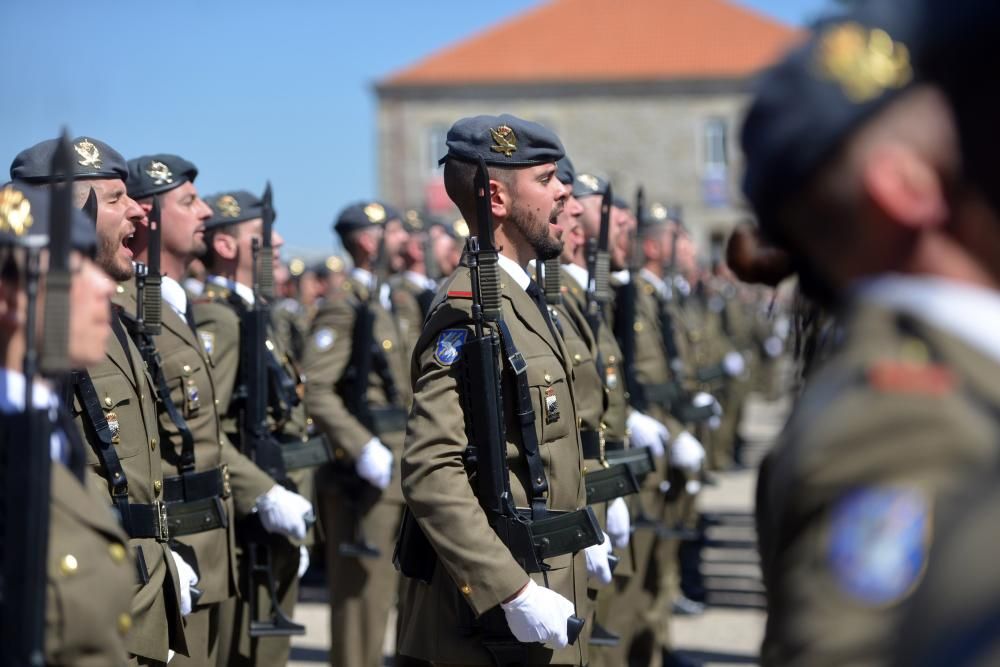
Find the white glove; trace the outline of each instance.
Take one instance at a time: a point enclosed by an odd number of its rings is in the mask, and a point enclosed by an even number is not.
[[[305,545],[300,545],[299,550],[299,557],[300,557],[297,575],[297,578],[301,579],[309,568],[310,562],[309,550],[307,549]]]
[[[613,546],[620,549],[626,547],[629,543],[631,528],[629,510],[624,498],[616,498],[607,506],[607,517],[606,522],[607,532],[610,537]]]
[[[724,357],[722,364],[724,370],[729,377],[736,377],[742,375],[745,369],[746,365],[744,358],[738,351],[733,350],[727,353]]]
[[[517,640],[525,643],[540,642],[552,648],[565,648],[568,644],[567,621],[576,612],[573,603],[555,591],[539,586],[529,579],[528,586],[510,602],[501,604],[510,630]]]
[[[702,487],[702,483],[698,480],[691,479],[687,481],[685,485],[685,489],[687,493],[692,496],[697,495],[700,491]]]
[[[706,423],[709,429],[713,431],[718,430],[721,426],[722,422],[720,417],[714,415],[706,421]]]
[[[701,443],[687,431],[683,431],[675,437],[671,444],[670,451],[670,464],[677,468],[690,472],[697,472],[701,467],[705,458],[705,450]]]
[[[381,443],[378,438],[372,438],[363,448],[356,462],[356,470],[359,475],[374,486],[382,490],[388,487],[391,480],[393,464],[393,453]]]
[[[305,539],[307,529],[305,517],[314,511],[311,503],[299,494],[289,491],[280,485],[275,485],[268,492],[257,499],[255,510],[259,513],[262,525],[270,533],[279,533],[297,540]]]
[[[188,616],[192,611],[192,602],[190,589],[198,583],[199,577],[193,568],[177,553],[171,550],[170,553],[174,561],[178,575],[178,585],[180,597],[181,616]]]
[[[658,421],[638,411],[632,411],[627,420],[627,427],[629,431],[631,444],[637,447],[647,447],[651,449],[655,459],[663,456],[665,449],[665,445],[669,440],[670,434],[667,428]]]
[[[605,533],[602,533],[604,539],[601,543],[589,547],[584,550],[588,575],[604,586],[612,581],[612,575],[608,557],[612,550],[611,538]]]
[[[169,663],[172,659],[176,653],[172,650],[168,648],[168,652],[167,663]]]

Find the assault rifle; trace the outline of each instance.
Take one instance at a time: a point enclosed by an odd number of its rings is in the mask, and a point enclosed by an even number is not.
[[[643,386],[638,380],[635,364],[636,354],[634,325],[636,317],[637,294],[636,287],[637,278],[642,262],[640,231],[644,223],[645,203],[643,188],[639,187],[636,196],[636,211],[637,225],[634,231],[628,261],[629,281],[618,288],[616,298],[616,312],[614,320],[614,332],[622,353],[622,366],[630,405],[636,410],[645,413],[649,407]]]

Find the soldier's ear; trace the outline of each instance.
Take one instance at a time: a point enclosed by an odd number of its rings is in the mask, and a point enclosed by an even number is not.
[[[875,148],[867,159],[862,174],[863,182],[867,195],[886,217],[901,227],[913,229],[937,227],[946,222],[949,216],[949,208],[940,176],[930,161],[906,145],[889,143]]]
[[[227,260],[235,260],[238,253],[238,240],[236,237],[226,233],[218,233],[213,236],[212,241],[213,250],[217,256]]]
[[[512,206],[512,193],[510,189],[504,182],[490,179],[490,195],[492,214],[495,219],[504,219],[509,216]]]

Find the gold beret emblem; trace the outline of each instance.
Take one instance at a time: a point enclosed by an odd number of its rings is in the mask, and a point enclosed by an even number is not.
[[[340,257],[336,256],[329,256],[325,262],[326,268],[335,273],[340,272],[344,270],[344,262]]]
[[[81,158],[78,162],[79,166],[90,167],[99,169],[103,166],[98,147],[88,139],[85,138],[73,146],[75,151]]]
[[[224,195],[216,201],[216,207],[223,217],[234,218],[238,217],[241,213],[241,209],[236,199],[231,195]]]
[[[856,103],[863,103],[875,98],[888,90],[902,88],[912,80],[913,75],[908,48],[900,42],[894,41],[886,31],[879,29],[868,29],[854,22],[847,22],[829,30],[822,37],[818,52],[818,64],[822,75],[839,83],[846,97]]]
[[[289,263],[289,271],[292,276],[300,276],[304,272],[306,267],[305,263],[302,259],[298,258],[293,258]]]
[[[373,202],[366,206],[365,206],[363,210],[370,222],[375,224],[382,223],[386,217],[386,212],[383,206],[380,204]]]
[[[154,181],[154,185],[173,184],[173,174],[167,165],[160,161],[152,160],[146,170],[146,174]]]
[[[493,152],[501,153],[510,158],[517,149],[517,140],[514,131],[508,125],[502,125],[498,128],[489,128],[494,144],[490,147]]]
[[[23,193],[11,186],[7,186],[0,191],[0,232],[9,232],[19,237],[25,234],[34,222],[31,213],[30,201],[24,197]]]
[[[668,216],[668,210],[663,204],[659,203],[653,203],[650,208],[650,214],[653,219],[658,220],[666,220]]]
[[[460,218],[453,223],[453,228],[456,235],[462,238],[468,237],[470,233],[469,227],[467,223],[463,218]]]
[[[584,173],[577,176],[577,180],[578,180],[591,190],[596,191],[600,190],[600,184],[598,180],[595,176],[588,174]]]
[[[410,209],[405,214],[407,222],[411,227],[418,230],[423,228],[423,222],[420,218],[419,214],[415,209]]]

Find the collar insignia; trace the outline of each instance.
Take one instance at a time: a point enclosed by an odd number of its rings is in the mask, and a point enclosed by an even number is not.
[[[24,235],[32,225],[34,221],[31,212],[30,201],[25,198],[22,192],[9,185],[0,191],[0,232],[9,232],[19,237]]]
[[[146,170],[146,174],[153,179],[155,185],[173,184],[173,174],[167,165],[162,162],[155,160],[151,162]]]
[[[372,203],[364,207],[363,211],[371,223],[375,224],[382,223],[386,217],[386,213],[384,207],[380,204],[376,203]]]
[[[504,154],[506,157],[510,157],[517,149],[517,140],[513,130],[508,125],[502,125],[497,129],[490,128],[490,132],[494,143],[491,147],[491,151]]]
[[[900,42],[894,41],[888,33],[880,29],[869,30],[854,22],[848,22],[829,30],[822,38],[818,54],[818,65],[822,75],[837,82],[848,99],[857,104],[868,102],[889,90],[902,88],[912,80],[913,75],[908,48]]]
[[[97,146],[88,139],[84,138],[83,140],[74,145],[75,152],[82,158],[78,162],[79,165],[85,167],[92,167],[99,170],[102,166],[102,161]]]
[[[216,200],[216,207],[223,217],[234,218],[238,217],[241,213],[241,209],[236,199],[231,195],[225,195]]]

